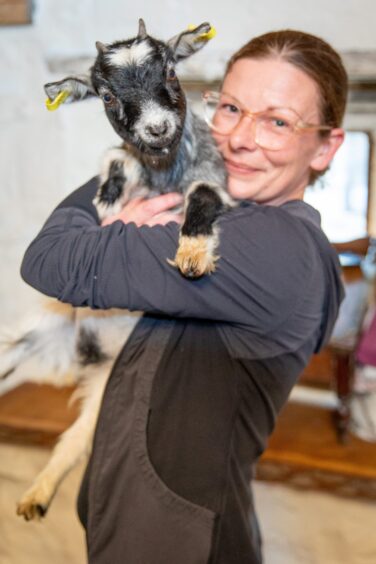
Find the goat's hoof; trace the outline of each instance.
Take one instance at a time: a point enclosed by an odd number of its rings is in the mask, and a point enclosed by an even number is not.
[[[17,506],[17,515],[23,516],[26,521],[35,520],[40,520],[44,517],[47,512],[47,507],[43,505],[36,503],[37,504],[29,503],[19,503]]]
[[[213,254],[217,242],[214,236],[208,236],[200,235],[196,237],[180,236],[179,245],[174,261],[167,261],[172,265],[178,268],[183,276],[189,278],[198,278],[206,274],[210,274],[216,270],[215,264],[219,257]]]
[[[35,520],[40,520],[46,515],[48,508],[48,504],[38,501],[37,496],[24,496],[21,501],[17,505],[16,511],[18,516],[23,516],[26,521]]]

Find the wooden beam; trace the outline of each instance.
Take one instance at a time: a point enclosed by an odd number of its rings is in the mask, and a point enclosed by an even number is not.
[[[0,25],[22,25],[31,23],[31,0],[0,0]]]

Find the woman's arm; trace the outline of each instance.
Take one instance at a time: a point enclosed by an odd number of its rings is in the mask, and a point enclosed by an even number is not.
[[[294,219],[270,206],[251,206],[238,209],[222,218],[220,225],[220,258],[216,273],[194,281],[186,279],[166,262],[175,256],[178,238],[178,225],[170,222],[167,226],[139,227],[118,221],[105,227],[99,227],[94,207],[88,198],[96,187],[92,181],[61,204],[52,214],[39,234],[26,251],[21,270],[24,280],[41,292],[77,306],[88,306],[102,309],[117,307],[182,317],[201,318],[247,324],[259,332],[268,332],[290,314],[309,281],[313,263],[307,244],[296,230]]]

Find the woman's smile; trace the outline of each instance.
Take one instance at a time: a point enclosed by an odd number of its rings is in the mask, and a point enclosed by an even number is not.
[[[248,175],[256,173],[260,171],[259,167],[258,169],[249,165],[245,164],[226,158],[225,157],[225,161],[226,167],[229,173],[233,172],[234,173],[242,175]]]

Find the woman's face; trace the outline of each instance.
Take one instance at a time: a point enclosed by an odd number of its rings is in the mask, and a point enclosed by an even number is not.
[[[259,147],[255,142],[252,118],[246,115],[231,133],[224,135],[213,132],[214,136],[225,161],[229,177],[228,189],[231,195],[237,199],[249,199],[257,202],[278,205],[292,199],[302,199],[311,170],[324,170],[343,140],[343,132],[340,128],[332,130],[329,136],[324,139],[320,137],[317,131],[305,131],[294,134],[286,148],[271,151]],[[241,59],[236,62],[224,80],[222,91],[234,97],[251,112],[259,112],[272,108],[290,108],[298,114],[303,122],[320,125],[320,121],[318,88],[315,82],[305,73],[289,63],[277,58]]]

